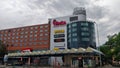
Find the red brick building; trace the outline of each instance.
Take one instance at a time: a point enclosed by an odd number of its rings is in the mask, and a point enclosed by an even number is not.
[[[8,45],[7,46],[7,49],[10,51],[20,51],[24,49],[29,48],[33,50],[46,50],[50,48],[50,40],[49,42],[50,36],[50,28],[49,24],[42,24],[38,25],[28,26],[15,28],[0,30],[0,40],[2,40],[4,44]]]

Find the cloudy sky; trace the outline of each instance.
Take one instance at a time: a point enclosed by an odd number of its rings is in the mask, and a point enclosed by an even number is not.
[[[112,34],[120,32],[120,7],[119,9],[120,4],[120,0],[0,0],[0,29],[16,28],[17,27],[33,25],[39,24],[46,23],[48,22],[48,18],[53,18],[63,16],[72,15],[74,7],[85,7],[87,12],[87,19],[95,21],[98,25],[99,36],[100,40],[100,45],[104,43],[107,39],[107,35],[114,35]]]

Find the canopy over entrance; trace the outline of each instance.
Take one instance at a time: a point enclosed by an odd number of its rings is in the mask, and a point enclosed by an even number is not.
[[[74,49],[76,48],[69,49],[59,50],[53,50],[39,51],[28,52],[14,53],[10,53],[9,52],[8,57],[12,57],[23,56],[36,56],[49,55],[47,56],[51,55],[52,56],[57,55],[61,54],[59,55],[70,54],[83,54],[87,53],[100,54],[104,54],[102,52],[97,50],[90,47],[89,47],[85,49],[83,48]]]

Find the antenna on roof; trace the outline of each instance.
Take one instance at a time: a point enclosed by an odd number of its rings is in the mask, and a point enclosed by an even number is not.
[[[75,9],[74,7],[73,15],[77,15],[81,14],[86,15],[86,11],[84,7],[76,7]]]

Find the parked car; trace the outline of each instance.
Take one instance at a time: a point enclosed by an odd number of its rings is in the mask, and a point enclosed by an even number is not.
[[[14,66],[12,65],[18,66],[22,66],[24,63],[21,61],[15,60],[17,61],[13,60],[15,61],[9,61],[8,60],[7,65],[11,66],[9,65]]]

